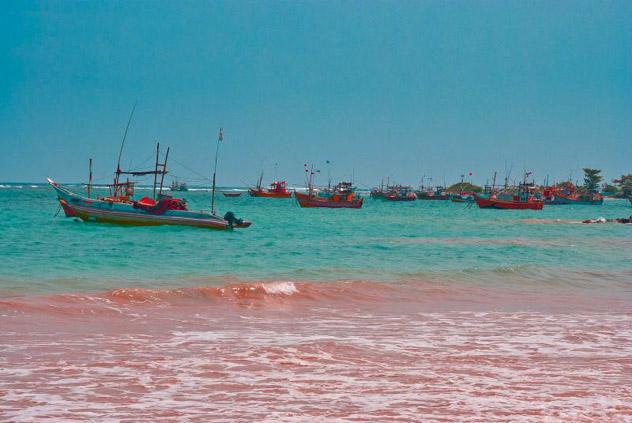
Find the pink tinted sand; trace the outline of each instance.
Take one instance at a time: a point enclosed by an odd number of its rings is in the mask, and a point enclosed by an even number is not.
[[[123,289],[102,294],[17,297],[0,299],[0,420],[22,422],[47,421],[352,421],[632,421],[632,318],[626,298],[525,292],[403,280],[399,285],[363,282],[309,283],[275,282],[167,290]]]

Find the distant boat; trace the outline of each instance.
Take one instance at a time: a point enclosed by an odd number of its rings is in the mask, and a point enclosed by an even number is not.
[[[388,201],[413,201],[417,199],[416,195],[413,191],[412,187],[408,186],[397,185],[388,188],[390,189],[385,193],[384,193],[382,198]]]
[[[488,197],[483,197],[477,194],[475,194],[474,198],[477,205],[481,208],[504,209],[522,209],[541,210],[544,205],[544,201],[536,199],[532,197],[524,198],[517,195],[510,199],[503,199]]]
[[[525,173],[524,182],[519,185],[517,192],[511,195],[496,195],[492,188],[487,195],[474,194],[475,201],[479,208],[502,209],[513,209],[522,210],[526,209],[535,210],[541,210],[544,205],[544,200],[535,197],[531,192],[535,190],[535,188],[527,184],[526,179],[530,173]]]
[[[310,178],[307,194],[295,192],[295,197],[300,207],[307,208],[361,208],[363,204],[363,198],[355,196],[355,189],[351,182],[341,182],[332,189],[324,190],[320,194],[316,194],[312,187]]]
[[[181,181],[173,180],[169,187],[171,191],[182,192],[188,191],[188,187],[186,183],[187,182]]]
[[[450,200],[455,203],[471,203],[475,202],[474,197],[475,193],[473,192],[465,191],[463,192],[449,195]]]
[[[242,193],[240,192],[222,192],[222,194],[226,197],[240,197]]]
[[[604,200],[602,196],[597,192],[593,192],[588,194],[583,194],[577,195],[575,192],[567,190],[561,190],[557,187],[546,187],[544,190],[544,198],[545,204],[550,205],[602,205]]]
[[[416,192],[417,200],[448,200],[450,195],[445,191],[444,187],[438,186],[434,189],[423,189],[423,187],[418,191]]]
[[[292,194],[287,189],[286,185],[286,181],[273,181],[268,189],[262,187],[263,172],[258,180],[257,186],[253,188],[249,188],[249,192],[250,196],[255,197],[278,198],[290,198]]]

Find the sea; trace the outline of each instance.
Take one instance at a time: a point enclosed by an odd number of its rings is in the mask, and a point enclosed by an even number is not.
[[[18,184],[1,183],[0,194],[0,421],[200,422],[632,422],[632,224],[581,224],[582,219],[632,216],[632,207],[624,200],[606,200],[602,206],[547,206],[541,211],[486,210],[446,201],[385,202],[366,198],[362,210],[300,209],[294,200],[217,196],[216,206],[220,214],[230,211],[253,222],[250,228],[225,232],[183,227],[128,227],[76,221],[60,212],[54,191],[44,183]],[[194,210],[211,208],[208,189],[180,193]]]

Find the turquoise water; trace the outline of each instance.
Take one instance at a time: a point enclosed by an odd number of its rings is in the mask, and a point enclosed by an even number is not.
[[[231,210],[238,216],[251,220],[254,224],[248,229],[223,232],[181,227],[123,227],[105,224],[85,224],[59,214],[56,196],[48,186],[40,184],[34,188],[29,186],[0,188],[0,252],[1,259],[0,292],[9,293],[97,291],[127,286],[164,287],[224,284],[231,281],[272,280],[326,281],[351,280],[395,281],[405,279],[444,278],[489,283],[510,279],[512,283],[524,283],[529,280],[582,279],[580,275],[590,275],[591,284],[610,277],[621,283],[632,274],[632,226],[617,224],[584,225],[572,222],[602,216],[608,218],[630,216],[632,209],[625,200],[607,200],[603,206],[550,206],[541,211],[506,211],[486,210],[448,202],[421,201],[405,203],[388,203],[367,198],[361,210],[300,209],[293,200],[252,198],[245,194],[238,198],[217,197],[217,207],[220,213]],[[189,209],[209,208],[210,194],[204,190],[181,193],[189,202]]]

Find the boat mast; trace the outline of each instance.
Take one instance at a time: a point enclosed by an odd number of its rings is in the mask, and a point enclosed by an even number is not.
[[[216,149],[215,159],[214,164],[214,169],[212,181],[212,195],[211,214],[215,214],[214,203],[215,199],[216,177],[216,172],[218,160],[218,154],[220,141],[224,140],[223,139],[223,128],[220,128],[218,138]]]
[[[89,199],[91,194],[92,176],[92,158],[90,158],[89,161],[89,180],[87,188],[87,193]]]
[[[162,167],[161,179],[160,183],[159,196],[162,195],[163,185],[164,181],[164,177],[167,172],[167,164],[169,152],[170,148],[168,147],[166,152],[164,164],[163,162]]]
[[[119,185],[119,178],[121,173],[120,164],[123,149],[126,139],[128,132],[129,127],[131,123],[134,112],[138,102],[135,102],[130,114],[124,133],[124,134],[120,148],[117,162],[117,166],[115,174],[114,185],[114,196],[117,196],[119,188],[118,183]]]
[[[159,161],[159,143],[157,143],[156,148],[156,157],[154,174],[153,191],[153,198],[155,201],[156,197],[156,188],[158,171]]]

